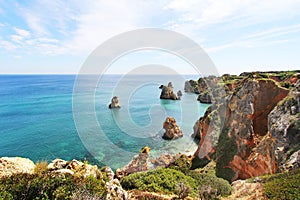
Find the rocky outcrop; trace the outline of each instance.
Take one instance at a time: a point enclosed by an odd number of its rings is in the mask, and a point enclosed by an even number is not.
[[[107,167],[104,168],[106,175],[107,173],[108,182],[106,182],[106,200],[126,200],[128,199],[128,195],[127,193],[122,187],[118,179],[114,179],[114,173],[111,168]]]
[[[61,173],[65,173],[73,175],[75,174],[75,175],[84,177],[88,177],[92,176],[96,178],[97,177],[100,175],[98,167],[96,165],[92,165],[81,162],[74,159],[71,161],[67,161],[60,159],[56,159],[49,163],[47,167],[50,172]]]
[[[109,106],[110,109],[115,108],[120,108],[121,107],[119,103],[118,97],[116,96],[114,96],[111,101],[111,105],[110,103]]]
[[[212,103],[212,99],[210,94],[206,92],[207,93],[203,93],[199,94],[198,98],[196,99],[202,103],[211,104]]]
[[[4,157],[0,158],[0,178],[6,176],[11,176],[12,174],[25,173],[31,174],[34,173],[35,165],[30,159],[17,157]]]
[[[116,170],[116,176],[118,179],[122,179],[123,177],[136,172],[147,171],[148,169],[149,153],[151,149],[149,147],[145,146],[140,150],[139,154],[135,156],[129,164],[121,168]]]
[[[297,112],[299,108],[297,94],[298,90],[296,86],[294,89],[290,91],[289,95],[274,108],[268,117],[268,128],[271,135],[276,141],[275,146],[275,154],[278,166],[280,171],[285,171],[290,164],[287,163],[289,159],[292,154],[300,149],[300,112]]]
[[[265,194],[263,184],[261,183],[253,183],[246,180],[237,180],[232,183],[232,193],[230,196],[221,198],[223,200],[266,200],[268,199]]]
[[[252,177],[268,173],[275,173],[278,168],[277,158],[278,153],[276,149],[282,150],[283,148],[278,148],[277,141],[286,141],[275,137],[270,128],[270,116],[272,116],[273,109],[278,107],[279,102],[289,94],[289,90],[280,86],[283,85],[267,78],[262,78],[263,74],[246,74],[242,77],[235,77],[225,76],[221,78],[227,82],[221,82],[217,85],[224,85],[226,93],[225,98],[226,102],[214,102],[207,110],[204,115],[195,123],[193,136],[200,139],[199,147],[195,154],[193,162],[193,167],[206,164],[212,159],[216,160],[217,165],[216,169],[217,175],[230,181]],[[296,132],[300,130],[298,124],[294,123],[292,126],[288,126],[291,134],[289,134],[293,141],[297,141]],[[274,119],[274,123],[278,125],[279,117],[284,118],[284,114],[277,111],[273,111],[278,115],[277,119]],[[288,116],[285,118],[292,119],[296,118],[297,114],[293,116]],[[290,147],[294,145],[290,142],[286,145]],[[282,122],[282,126],[286,126],[287,122]],[[292,110],[290,105],[289,110]],[[297,102],[295,97],[295,104]]]
[[[184,95],[182,93],[180,89],[177,93],[178,99],[179,100],[182,98],[180,97]]]
[[[160,99],[164,99],[179,100],[177,96],[176,95],[173,90],[173,86],[171,82],[170,83],[169,81],[168,86],[162,85],[158,88],[162,90],[161,92]]]
[[[170,140],[179,138],[183,136],[182,130],[180,128],[177,124],[175,118],[171,117],[167,117],[163,125],[163,127],[165,130],[165,132],[163,136],[162,137],[163,139]]]

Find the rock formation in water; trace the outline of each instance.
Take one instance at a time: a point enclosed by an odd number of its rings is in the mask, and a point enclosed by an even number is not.
[[[110,103],[109,106],[110,109],[114,108],[118,108],[122,107],[119,105],[119,101],[117,96],[114,96],[111,101],[111,105]]]
[[[170,140],[179,138],[183,136],[182,130],[180,128],[177,124],[175,118],[171,117],[167,117],[164,123],[163,122],[163,127],[165,130],[165,132],[163,136],[162,137],[163,139]]]
[[[177,93],[178,99],[179,100],[182,98],[180,97],[184,95],[182,93],[180,89]]]
[[[300,126],[299,113],[292,115],[292,107],[298,109],[295,89],[290,90],[284,87],[291,87],[295,86],[295,79],[300,79],[297,73],[288,73],[288,77],[278,82],[275,78],[281,79],[285,72],[279,73],[270,72],[268,73],[246,73],[239,76],[234,76],[226,75],[221,77],[222,82],[216,84],[224,86],[225,93],[224,101],[218,101],[209,107],[203,116],[195,123],[193,136],[200,139],[199,146],[193,161],[193,167],[204,165],[211,159],[216,160],[217,166],[216,171],[217,175],[230,181],[257,176],[264,174],[277,172],[283,164],[287,162],[291,155],[299,149],[299,138]],[[293,80],[293,82],[286,82],[289,80]]]
[[[173,90],[173,86],[171,82],[170,83],[169,81],[168,86],[162,85],[158,88],[162,90],[161,92],[160,99],[165,99],[178,100],[178,98],[174,92]]]
[[[151,149],[149,147],[145,146],[140,150],[139,154],[135,156],[129,164],[123,167],[116,170],[116,176],[118,179],[122,179],[123,177],[128,175],[132,173],[143,171],[147,171],[148,170],[148,166],[149,154]]]

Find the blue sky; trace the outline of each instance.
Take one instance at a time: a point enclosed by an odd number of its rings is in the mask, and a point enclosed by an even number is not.
[[[161,28],[176,31],[185,35],[197,42],[208,54],[215,64],[220,74],[227,73],[239,74],[244,71],[267,70],[281,70],[300,69],[300,0],[230,0],[226,1],[218,0],[162,0],[146,1],[138,0],[84,1],[74,0],[70,1],[48,0],[7,1],[0,0],[0,73],[4,74],[9,73],[77,73],[89,54],[99,45],[110,38],[123,32],[139,28],[151,27]],[[172,66],[176,70],[186,73],[194,73],[185,67],[183,62],[168,55],[164,55],[160,52],[144,53],[129,56],[116,63],[123,67],[136,65],[142,63],[141,60],[160,64],[159,61],[164,60],[163,64]],[[117,68],[111,73],[121,73],[126,72]]]

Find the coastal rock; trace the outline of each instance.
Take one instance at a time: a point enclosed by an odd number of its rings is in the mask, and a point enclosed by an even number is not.
[[[177,93],[178,99],[179,100],[180,100],[182,95],[183,95],[180,89]]]
[[[176,157],[169,154],[164,154],[160,156],[155,159],[154,159],[150,162],[156,167],[164,167],[168,166],[172,163],[175,162],[176,159],[174,158]]]
[[[5,176],[9,176],[13,174],[23,173],[27,173],[30,174],[34,173],[35,165],[30,159],[17,157],[3,157],[1,158],[0,159],[0,178]]]
[[[215,159],[217,164],[216,168],[216,172],[218,176],[226,179],[232,181],[239,179],[244,179],[268,173],[276,173],[277,167],[275,152],[276,144],[273,135],[268,132],[268,117],[270,113],[278,103],[287,96],[289,90],[278,86],[274,80],[267,79],[247,77],[243,79],[238,78],[232,83],[234,91],[228,92],[225,98],[227,102],[215,103],[209,107],[203,116],[196,123],[194,127],[194,136],[200,139],[198,150],[196,151],[193,163],[194,167],[208,163],[210,159]]]
[[[210,94],[207,92],[203,93],[199,94],[199,95],[197,99],[201,103],[211,104],[212,103],[212,99]]]
[[[107,182],[106,183],[106,200],[126,200],[128,199],[128,195],[127,193],[122,187],[118,179],[114,179]]]
[[[196,81],[192,80],[186,81],[185,84],[184,91],[186,92],[190,92],[198,94],[202,93],[208,90],[209,88],[209,84],[208,86],[207,81],[213,77],[206,77],[204,78],[200,78]]]
[[[67,161],[60,159],[56,159],[54,160],[50,163],[48,164],[47,168],[50,170],[57,170],[65,168],[67,165]]]
[[[178,98],[174,92],[173,91],[173,86],[171,82],[169,82],[168,86],[162,85],[158,88],[162,90],[161,92],[160,99],[165,99],[178,100]]]
[[[74,159],[71,161],[67,161],[60,159],[55,159],[49,164],[47,168],[51,171],[57,173],[66,173],[83,177],[88,177],[92,176],[96,178],[96,177],[101,176],[98,168],[96,165],[92,165],[84,163],[80,161]]]
[[[300,168],[300,150],[299,150],[295,152],[289,157],[289,159],[282,165],[281,166],[280,171],[284,171],[282,172],[294,170]]]
[[[115,175],[113,171],[110,167],[105,167],[105,172],[107,175],[108,180],[111,181],[113,180]]]
[[[145,146],[140,150],[139,154],[135,156],[129,164],[121,168],[116,170],[116,176],[118,179],[122,179],[123,177],[128,175],[132,173],[143,171],[147,171],[148,169],[148,167],[149,153],[151,149],[149,147]]]
[[[270,133],[275,141],[275,153],[277,164],[280,170],[285,171],[287,167],[286,163],[289,159],[292,154],[300,149],[300,113],[295,113],[291,112],[291,108],[295,106],[298,111],[298,102],[296,92],[296,88],[289,92],[288,96],[277,105],[268,116],[268,128]]]
[[[115,108],[120,108],[121,107],[119,103],[118,97],[116,96],[114,96],[111,101],[111,105],[110,103],[109,106],[110,109]]]
[[[232,183],[232,193],[230,196],[222,198],[222,200],[266,200],[268,199],[265,194],[263,186],[263,184],[259,183],[253,183],[249,182],[246,180],[237,180]]]
[[[73,170],[71,171],[76,171],[83,167],[84,165],[84,163],[76,160],[74,159],[68,163],[66,167],[68,169]]]
[[[175,118],[171,117],[167,117],[163,125],[163,127],[165,130],[165,132],[163,136],[162,137],[163,139],[170,140],[179,138],[183,136],[182,130],[180,128],[177,124]]]

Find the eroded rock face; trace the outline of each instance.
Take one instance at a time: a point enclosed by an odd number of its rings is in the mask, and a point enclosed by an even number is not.
[[[4,176],[10,176],[13,174],[23,173],[27,173],[31,174],[34,173],[35,165],[30,159],[17,157],[3,157],[1,158],[0,159],[0,178]]]
[[[171,117],[167,117],[163,125],[163,127],[165,130],[165,132],[163,136],[162,137],[163,139],[170,140],[179,138],[183,136],[182,130],[180,128],[177,124],[175,118]]]
[[[127,193],[122,187],[118,179],[114,179],[107,182],[106,183],[106,200],[126,200],[128,199],[128,195]]]
[[[149,153],[151,149],[150,148],[146,146],[141,149],[138,155],[134,156],[134,157],[131,162],[127,165],[121,168],[116,170],[116,176],[118,179],[122,179],[123,177],[128,175],[132,173],[143,171],[147,171],[148,169]]]
[[[279,169],[279,171],[284,171],[288,168],[289,164],[287,163],[290,158],[292,154],[300,149],[300,112],[298,112],[298,105],[296,91],[298,90],[296,89],[291,90],[288,96],[275,107],[269,115],[268,127],[269,131],[272,136],[276,140],[275,147],[275,154]],[[295,109],[295,114],[293,111],[293,106]]]
[[[206,93],[203,93],[199,94],[199,95],[197,99],[199,101],[201,102],[199,103],[204,103],[208,104],[212,103],[212,99],[210,94]]]
[[[270,79],[254,78],[245,77],[233,83],[232,91],[228,89],[225,103],[216,103],[209,107],[203,117],[198,120],[194,127],[194,136],[200,140],[199,146],[192,164],[198,162],[198,166],[202,164],[204,165],[211,159],[215,159],[217,164],[216,170],[217,175],[230,181],[239,179],[243,179],[268,173],[275,173],[278,167],[275,150],[277,146],[275,137],[268,130],[268,117],[270,113],[278,103],[288,95],[289,90],[278,86],[276,82]],[[290,127],[291,131],[295,133],[295,128]],[[222,111],[225,111],[222,117]]]
[[[173,90],[173,86],[171,82],[169,82],[168,86],[162,85],[159,87],[162,91],[161,92],[160,99],[165,99],[178,100],[178,98],[174,92]]]
[[[231,181],[239,179],[243,179],[268,173],[274,173],[277,169],[276,160],[274,151],[275,145],[273,138],[268,135],[268,115],[277,104],[281,100],[287,96],[289,90],[278,87],[274,81],[270,80],[249,80],[244,83],[244,84],[238,92],[230,97],[227,108],[225,121],[223,130],[219,139],[219,142],[217,150],[217,174]]]
[[[111,101],[111,105],[110,103],[109,106],[110,109],[115,108],[120,108],[121,107],[119,103],[118,97],[116,96],[114,96]]]

